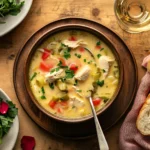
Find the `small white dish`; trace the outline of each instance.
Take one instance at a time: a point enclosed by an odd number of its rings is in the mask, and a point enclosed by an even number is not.
[[[7,23],[1,24],[0,25],[0,37],[1,37],[9,32],[13,29],[18,25],[20,24],[23,19],[24,19],[29,11],[32,4],[33,0],[24,0],[25,1],[24,5],[21,9],[21,12],[16,16],[9,15],[3,18],[5,19],[3,21]],[[22,1],[24,1],[22,0],[20,0]]]
[[[18,116],[16,116],[11,127],[8,132],[3,138],[2,140],[2,144],[0,144],[0,150],[12,150],[16,142],[19,130],[19,123]],[[0,90],[0,97],[4,100],[10,100],[10,99],[6,93],[1,89]]]

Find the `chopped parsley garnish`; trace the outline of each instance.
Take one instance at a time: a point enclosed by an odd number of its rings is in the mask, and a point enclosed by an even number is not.
[[[81,55],[76,53],[75,54],[76,57],[81,58]]]
[[[43,95],[42,94],[41,99],[46,99],[45,95]]]
[[[86,59],[84,59],[84,62],[86,62]]]
[[[100,51],[104,50],[104,48],[101,48]]]
[[[68,48],[64,50],[64,55],[63,55],[65,59],[69,59],[71,57],[70,50],[72,49]]]
[[[100,58],[101,56],[101,54],[97,54],[97,58]]]
[[[60,69],[60,67],[56,68],[55,68],[50,71],[50,75],[51,74],[56,71],[57,73]]]
[[[62,48],[63,47],[67,47],[65,44],[61,43]]]
[[[68,66],[64,66],[62,65],[62,61],[58,61],[60,62],[56,65],[59,66],[61,68],[68,68]]]
[[[53,69],[51,69],[50,74],[54,72],[55,72],[55,68]]]
[[[42,86],[41,90],[44,95],[45,93],[44,86],[43,88]]]
[[[104,85],[104,80],[99,81],[98,79],[97,84],[98,85],[101,87]]]
[[[78,84],[78,80],[75,80],[74,86],[76,86]]]
[[[71,78],[75,77],[74,76],[74,71],[69,69],[67,69],[65,70],[66,76],[65,77],[66,79]]]
[[[57,65],[58,66],[62,66],[62,62],[61,59]]]
[[[49,83],[49,87],[52,89],[54,89],[54,83]]]
[[[92,62],[92,60],[87,63],[89,64],[93,63]]]
[[[82,90],[75,90],[78,92],[82,92]]]
[[[110,98],[104,97],[101,97],[103,100],[105,104],[109,99]]]
[[[98,46],[102,43],[99,41],[95,44]]]
[[[37,74],[35,71],[34,73],[30,79],[31,82],[36,76]]]
[[[104,74],[106,72],[103,68],[102,70]]]
[[[58,72],[60,68],[59,67],[55,69],[56,71],[57,72]]]

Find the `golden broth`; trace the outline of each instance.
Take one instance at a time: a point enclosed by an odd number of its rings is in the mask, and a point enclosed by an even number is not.
[[[119,78],[119,70],[117,62],[114,55],[109,47],[102,41],[95,36],[89,33],[82,31],[76,30],[71,31],[66,31],[55,34],[42,43],[35,53],[31,61],[29,71],[29,76],[31,89],[36,99],[41,106],[49,112],[58,116],[68,118],[79,118],[90,114],[91,110],[89,102],[87,98],[91,93],[94,89],[93,100],[94,106],[97,111],[103,108],[110,101],[114,94],[118,86]]]

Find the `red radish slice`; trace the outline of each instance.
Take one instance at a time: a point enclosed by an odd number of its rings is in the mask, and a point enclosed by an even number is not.
[[[0,114],[6,114],[9,108],[8,104],[6,102],[2,101],[0,104]]]

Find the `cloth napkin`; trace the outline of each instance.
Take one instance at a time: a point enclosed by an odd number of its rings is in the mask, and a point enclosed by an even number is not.
[[[150,72],[147,71],[145,75],[142,79],[138,90],[135,98],[134,103],[131,110],[128,114],[120,130],[119,144],[120,150],[150,150],[150,136],[145,136],[143,135],[137,130],[136,125],[136,120],[140,110],[142,106],[145,101],[146,98],[150,92]],[[148,60],[149,62],[150,60],[150,55],[148,55],[143,61],[142,66],[146,68]]]

